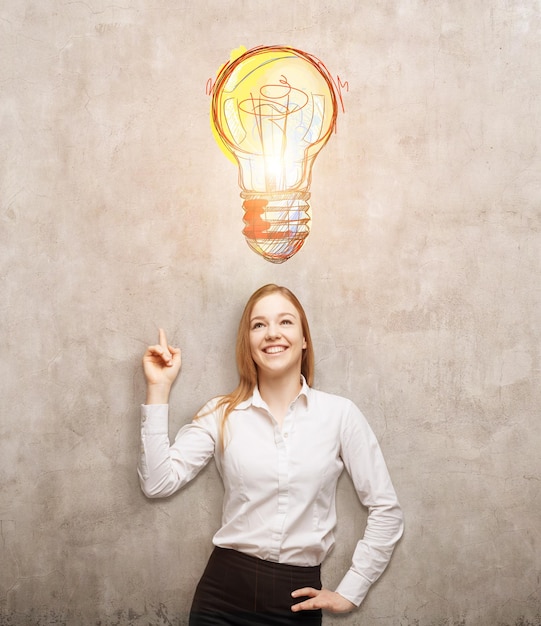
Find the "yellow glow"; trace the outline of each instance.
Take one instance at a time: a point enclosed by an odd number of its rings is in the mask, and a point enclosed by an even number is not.
[[[232,50],[230,54],[230,61],[232,62],[234,61],[241,56],[246,52],[247,52],[247,48],[243,46],[241,46],[237,48]]]
[[[212,111],[210,111],[210,124],[212,133],[217,144],[226,157],[237,166],[237,160],[222,139],[218,132],[212,116]],[[240,46],[230,51],[230,62],[233,62],[241,56],[248,50],[245,46]],[[226,64],[225,62],[217,71],[216,75],[218,75]]]

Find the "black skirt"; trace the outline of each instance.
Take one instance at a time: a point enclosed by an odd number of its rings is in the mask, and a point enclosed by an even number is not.
[[[321,610],[292,612],[291,606],[307,598],[291,598],[291,592],[302,587],[321,589],[320,566],[302,567],[265,561],[233,550],[216,547],[212,553],[206,568],[196,590],[190,614],[189,626],[321,626],[322,617]]]

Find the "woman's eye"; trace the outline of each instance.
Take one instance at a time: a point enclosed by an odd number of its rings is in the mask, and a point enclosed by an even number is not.
[[[290,324],[294,323],[292,321],[288,319],[284,319],[283,321],[282,319],[282,324]]]
[[[252,327],[253,330],[255,330],[259,329],[263,327],[263,323],[261,322],[256,322]]]

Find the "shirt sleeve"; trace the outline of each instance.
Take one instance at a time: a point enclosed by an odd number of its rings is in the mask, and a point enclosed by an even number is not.
[[[341,455],[361,503],[368,508],[368,518],[363,538],[357,543],[352,560],[352,565],[336,589],[338,593],[358,606],[365,598],[371,586],[381,575],[389,563],[394,548],[403,533],[403,514],[393,486],[378,442],[366,419],[352,402],[351,406],[344,419],[341,431]]]
[[[214,455],[217,432],[215,416],[211,410],[180,429],[172,446],[168,434],[168,405],[141,405],[141,452],[138,467],[138,472],[141,488],[145,495],[150,498],[166,497],[174,493],[195,477]]]

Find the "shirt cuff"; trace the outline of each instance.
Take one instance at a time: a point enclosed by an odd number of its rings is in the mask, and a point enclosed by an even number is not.
[[[148,434],[168,434],[168,404],[143,405],[141,407],[141,428]]]
[[[365,598],[372,584],[368,579],[351,569],[346,574],[336,589],[336,592],[357,606],[359,606]]]

